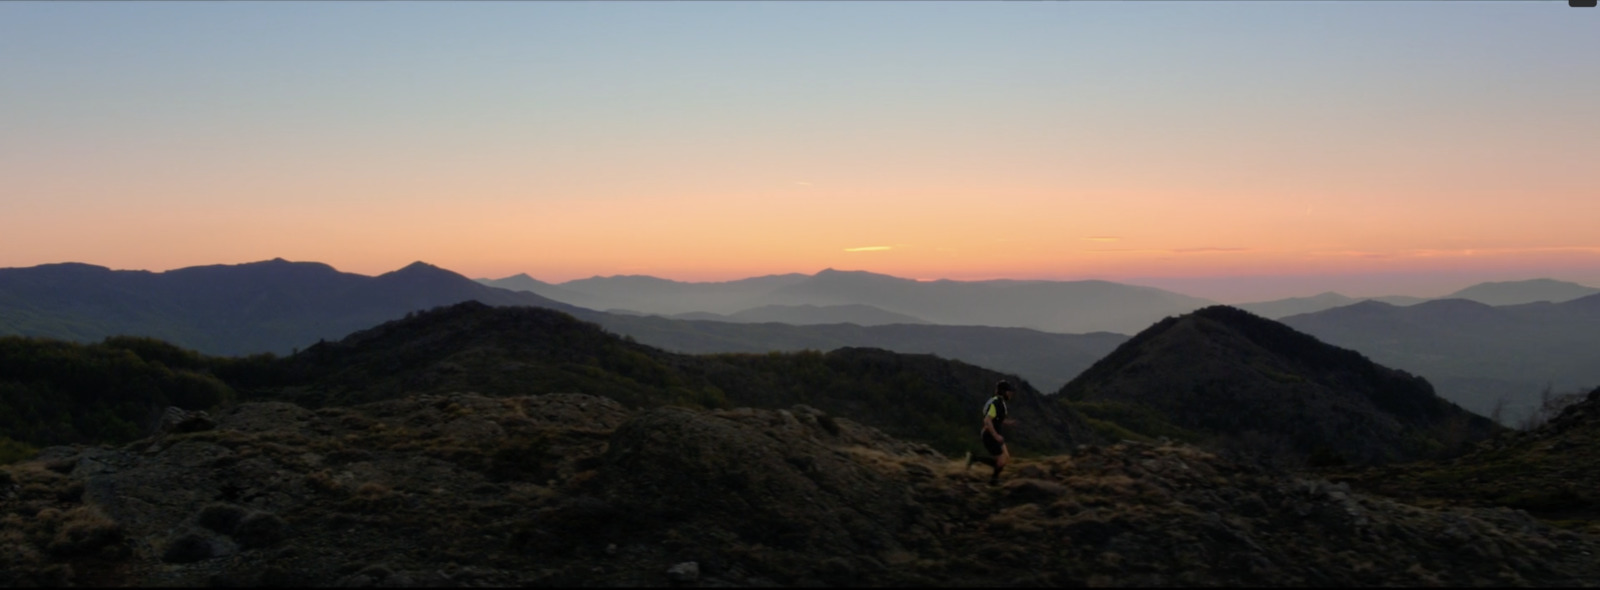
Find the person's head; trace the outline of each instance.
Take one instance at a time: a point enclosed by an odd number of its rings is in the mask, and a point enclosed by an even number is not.
[[[1011,399],[1014,394],[1014,387],[1006,380],[1001,379],[996,386],[996,395],[1001,396],[1008,400]]]

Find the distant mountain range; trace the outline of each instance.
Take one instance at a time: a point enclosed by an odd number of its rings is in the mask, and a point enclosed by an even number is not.
[[[1569,282],[1546,279],[1534,279],[1522,281],[1481,283],[1461,290],[1438,299],[1465,299],[1493,306],[1517,305],[1540,302],[1560,303],[1600,293],[1600,289]]]
[[[707,312],[691,312],[666,316],[674,319],[703,320],[742,323],[764,323],[769,322],[796,325],[837,324],[853,324],[861,326],[872,326],[896,324],[925,324],[930,323],[912,316],[891,312],[869,305],[854,304],[821,306],[805,304],[801,305],[765,305],[726,315]]]
[[[1390,296],[1371,298],[1353,298],[1332,292],[1328,292],[1309,297],[1300,297],[1261,302],[1239,304],[1234,307],[1271,319],[1276,319],[1292,315],[1315,312],[1358,303],[1365,301],[1378,301],[1399,306],[1413,305],[1429,299],[1405,296]]]
[[[701,313],[728,315],[776,302],[764,300],[765,296],[780,288],[809,279],[803,274],[772,275],[725,282],[682,282],[646,276],[630,275],[581,279],[559,284],[546,283],[522,274],[514,276],[496,280],[476,279],[479,283],[505,289],[533,292],[555,300],[594,310],[662,315]]]
[[[1407,296],[1393,296],[1354,298],[1331,292],[1311,296],[1242,304],[1234,306],[1261,316],[1276,319],[1298,314],[1311,313],[1368,301],[1374,301],[1399,306],[1408,306],[1432,300],[1463,299],[1496,306],[1543,302],[1558,303],[1600,293],[1600,289],[1569,282],[1546,279],[1534,279],[1521,281],[1480,283],[1442,297],[1426,298]]]
[[[1104,332],[1085,334],[1058,334],[1022,328],[898,324],[874,326],[848,324],[794,325],[779,323],[744,324],[701,320],[677,320],[656,316],[640,316],[582,311],[573,314],[649,345],[676,352],[696,354],[736,352],[741,353],[812,350],[827,351],[845,347],[881,348],[898,352],[933,354],[1015,374],[1044,391],[1056,389],[1127,339],[1126,335]]]
[[[322,263],[273,260],[256,263],[191,267],[162,272],[111,270],[105,267],[72,263],[0,269],[0,335],[28,335],[89,342],[120,334],[153,337],[211,354],[237,355],[267,352],[283,353],[326,339],[336,339],[416,310],[472,300],[492,305],[538,306],[574,312],[575,307],[526,292],[516,292],[479,285],[452,272],[420,262],[376,277],[340,272]]]
[[[907,318],[906,323],[1019,327],[1062,333],[1114,332],[1131,334],[1168,315],[1183,313],[1215,302],[1163,290],[1101,281],[1028,281],[1006,280],[972,281],[919,281],[866,272],[827,269],[810,276],[794,274],[766,276],[727,282],[688,283],[643,276],[596,277],[552,285],[521,275],[498,280],[478,279],[482,283],[498,287],[527,290],[574,305],[599,310],[622,310],[667,316],[696,312],[733,316],[747,314],[770,319],[781,309],[797,322],[828,323],[819,313],[844,313],[840,306],[872,315],[872,321],[884,321],[888,313]]]
[[[595,277],[556,284],[546,283],[523,274],[501,279],[475,279],[484,285],[531,292],[559,301],[590,309],[687,319],[746,322],[774,321],[799,325],[843,322],[871,325],[893,323],[922,323],[1024,327],[1060,333],[1115,332],[1130,335],[1168,315],[1183,314],[1216,302],[1158,289],[1098,281],[918,281],[871,273],[828,269],[813,275],[794,274],[774,275],[724,282],[682,282],[646,276]],[[1492,305],[1510,305],[1545,301],[1557,303],[1599,293],[1600,289],[1548,278],[1521,281],[1480,283],[1436,299],[1401,295],[1355,298],[1332,292],[1311,296],[1236,304],[1237,308],[1271,319],[1321,311],[1372,300],[1402,307],[1439,299],[1466,299]]]
[[[1378,362],[1425,376],[1447,397],[1476,412],[1489,414],[1498,399],[1505,398],[1513,415],[1526,414],[1538,402],[1541,391],[1548,387],[1560,392],[1600,385],[1600,293],[1559,303],[1543,302],[1499,307],[1462,299],[1434,300],[1406,307],[1370,302],[1283,318],[1281,322],[1332,344],[1361,351]]]
[[[1437,396],[1425,379],[1377,365],[1357,352],[1328,345],[1282,324],[1231,307],[1217,306],[1161,321],[1138,334],[1062,388],[1058,395],[1079,404],[1109,404],[1103,411],[1113,415],[1147,416],[1143,421],[1120,419],[1122,425],[1158,434],[1162,421],[1216,447],[1296,461],[1383,463],[1459,453],[1500,427]],[[1092,407],[1079,409],[1094,416]]]

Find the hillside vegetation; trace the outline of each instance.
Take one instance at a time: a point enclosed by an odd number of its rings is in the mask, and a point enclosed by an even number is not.
[[[35,446],[81,443],[122,443],[148,435],[165,407],[208,408],[236,400],[236,392],[214,373],[232,370],[267,359],[222,359],[207,357],[154,339],[119,337],[88,345],[34,338],[0,337],[0,439]]]

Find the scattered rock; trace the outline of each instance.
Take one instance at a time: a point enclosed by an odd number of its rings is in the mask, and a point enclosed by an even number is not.
[[[666,570],[666,574],[669,580],[678,583],[691,583],[697,581],[700,575],[700,571],[699,562],[687,562],[679,563],[670,567]]]
[[[209,430],[216,428],[217,424],[205,411],[198,411],[190,412],[177,407],[168,407],[163,413],[158,425],[158,432],[166,434],[170,434],[194,432]]]

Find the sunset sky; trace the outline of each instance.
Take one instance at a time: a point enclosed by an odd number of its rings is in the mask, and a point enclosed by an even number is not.
[[[836,268],[920,278],[1104,279],[1160,286],[1225,300],[1263,299],[1338,290],[1348,295],[1439,295],[1479,281],[1550,277],[1600,286],[1600,9],[1568,8],[1565,2],[527,2],[0,2],[0,268],[72,261],[148,271],[283,258],[324,262],[344,271],[378,275],[420,259],[476,278],[531,274],[551,283],[596,275],[639,274],[696,282]]]

